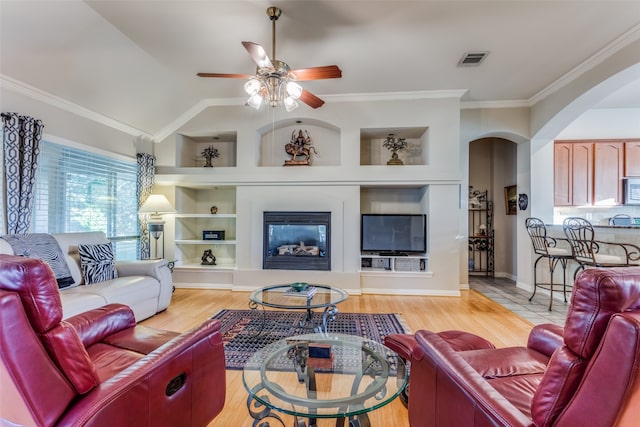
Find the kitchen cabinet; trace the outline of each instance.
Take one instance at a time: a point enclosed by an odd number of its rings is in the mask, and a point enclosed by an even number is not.
[[[623,177],[636,172],[640,177],[640,140],[563,140],[554,142],[554,206],[587,206],[592,205],[605,206],[622,205]]]
[[[640,177],[640,140],[629,140],[624,142],[624,158],[625,156],[624,175],[626,177]]]
[[[599,142],[594,144],[593,191],[593,205],[617,205],[622,204],[622,182],[624,154],[623,150],[625,146],[620,142],[608,142]]]
[[[592,203],[593,180],[593,143],[571,142],[565,143],[556,143],[554,146],[554,206],[567,206],[588,205]]]

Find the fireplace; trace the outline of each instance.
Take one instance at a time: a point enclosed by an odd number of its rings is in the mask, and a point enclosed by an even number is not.
[[[331,271],[330,257],[330,232],[331,212],[270,212],[264,212],[263,251],[263,269],[316,270]]]

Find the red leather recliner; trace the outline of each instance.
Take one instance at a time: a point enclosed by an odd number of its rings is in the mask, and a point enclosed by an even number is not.
[[[591,427],[636,426],[640,425],[640,267],[608,269],[589,269],[579,275],[574,287],[564,329],[554,325],[540,325],[534,328],[525,347],[457,351],[441,335],[428,331],[417,331],[411,354],[409,417],[411,427],[436,426],[587,426]]]
[[[226,393],[224,351],[217,321],[210,320],[188,332],[181,334],[136,325],[133,313],[126,305],[112,304],[80,314],[62,321],[62,308],[56,281],[50,267],[40,260],[0,254],[0,425],[48,426],[206,426],[223,408]]]

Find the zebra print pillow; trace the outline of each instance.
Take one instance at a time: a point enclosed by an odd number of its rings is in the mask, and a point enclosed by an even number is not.
[[[78,250],[80,257],[81,267],[86,285],[97,283],[113,279],[118,277],[115,265],[115,258],[111,242],[103,244],[78,244]]]

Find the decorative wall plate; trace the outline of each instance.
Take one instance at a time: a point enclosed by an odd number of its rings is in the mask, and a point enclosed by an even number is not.
[[[518,195],[518,206],[520,210],[526,210],[528,206],[528,197],[526,194],[522,193]]]

